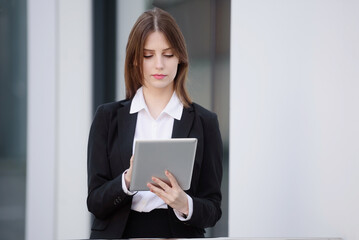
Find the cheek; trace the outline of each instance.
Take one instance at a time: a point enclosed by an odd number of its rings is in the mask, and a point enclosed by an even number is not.
[[[175,61],[171,63],[172,72],[174,72],[176,74],[178,70],[178,63],[179,65],[178,61]]]
[[[147,75],[149,73],[150,69],[149,63],[143,63],[143,67],[142,67],[144,75]]]

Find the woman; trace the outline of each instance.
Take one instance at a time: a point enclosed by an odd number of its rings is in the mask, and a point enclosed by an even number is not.
[[[181,238],[204,237],[204,228],[214,226],[221,216],[221,193],[220,189],[222,174],[222,144],[216,115],[191,101],[185,86],[188,69],[188,59],[186,45],[182,34],[174,19],[165,11],[155,8],[142,14],[138,19],[130,33],[126,50],[125,72],[126,92],[126,100],[102,105],[97,110],[91,127],[88,146],[88,194],[87,203],[89,211],[95,215],[90,238]],[[132,169],[133,142],[137,139],[168,139],[171,138],[197,138],[198,142],[190,190],[184,191],[179,187],[175,178],[170,172],[166,172],[170,185],[154,177],[148,185],[149,190],[135,193],[129,191]]]

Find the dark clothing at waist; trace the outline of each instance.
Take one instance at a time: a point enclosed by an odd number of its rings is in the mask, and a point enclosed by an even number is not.
[[[131,210],[125,229],[123,236],[123,238],[172,238],[173,236],[170,229],[168,211],[167,209],[156,209],[149,212],[139,212]]]

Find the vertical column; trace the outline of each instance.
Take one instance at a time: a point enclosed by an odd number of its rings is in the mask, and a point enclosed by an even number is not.
[[[354,0],[343,1],[329,0],[303,1],[267,0],[239,1],[232,0],[231,28],[230,135],[230,163],[229,236],[264,237],[339,237],[353,240],[359,238],[359,162],[359,124],[358,94],[359,84],[359,13],[359,2]]]
[[[57,36],[57,21],[56,0],[28,0],[28,7],[28,108],[27,145],[27,193],[26,216],[26,239],[54,239],[55,235],[55,199],[56,173],[55,169],[56,161],[56,138],[57,116],[56,112],[57,104],[56,100],[57,94],[56,88],[57,74],[57,70],[56,66],[57,62],[56,40]]]
[[[57,108],[57,124],[56,128],[57,152],[57,164],[56,172],[57,178],[56,187],[57,191],[56,200],[56,239],[75,239],[88,238],[90,229],[90,216],[86,206],[87,188],[87,142],[92,116],[92,20],[91,15],[92,1],[84,0],[62,0],[58,2],[58,59]]]
[[[83,0],[76,1],[64,0],[28,0],[28,118],[27,193],[26,216],[26,239],[57,239],[88,238],[90,228],[89,224],[90,220],[86,205],[87,187],[86,158],[87,140],[92,117],[91,110],[91,91],[92,85],[91,62],[91,35],[91,1]]]

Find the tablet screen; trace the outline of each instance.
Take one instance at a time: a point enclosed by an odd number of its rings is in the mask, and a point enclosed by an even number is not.
[[[197,138],[174,138],[176,139],[158,140],[136,140],[135,145],[133,165],[132,175],[130,187],[130,191],[148,191],[147,183],[152,182],[152,176],[157,177],[167,182],[168,182],[168,178],[165,175],[165,170],[170,171],[176,178],[180,186],[184,190],[188,190],[190,186],[197,144]]]

